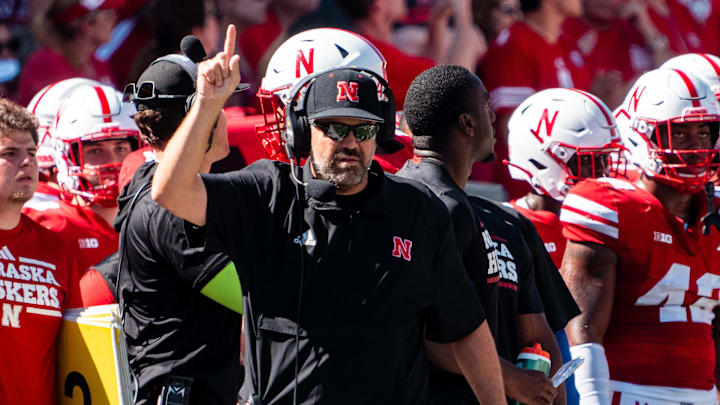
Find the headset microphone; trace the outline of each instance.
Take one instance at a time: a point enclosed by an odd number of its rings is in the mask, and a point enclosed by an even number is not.
[[[186,35],[182,40],[180,46],[181,52],[195,63],[199,63],[207,59],[207,56],[201,41],[195,36],[191,35]]]

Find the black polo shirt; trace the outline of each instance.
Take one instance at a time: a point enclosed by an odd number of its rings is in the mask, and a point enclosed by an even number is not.
[[[247,318],[246,337],[246,378],[240,393],[243,398],[258,392],[265,403],[292,404],[295,358],[299,355],[298,404],[419,404],[425,401],[427,367],[423,338],[445,343],[459,340],[477,328],[484,321],[484,314],[455,247],[454,235],[446,210],[428,190],[414,182],[387,175],[373,162],[366,191],[359,198],[322,201],[301,191],[301,201],[296,200],[296,185],[290,178],[290,165],[261,159],[241,171],[218,175],[202,175],[208,195],[207,218],[208,247],[229,253],[239,268]],[[307,181],[311,178],[307,164],[299,177]],[[295,345],[296,322],[299,318],[299,351]],[[303,277],[301,304],[298,309],[298,295]]]
[[[150,187],[141,188],[152,179],[156,165],[153,161],[140,167],[120,198],[121,218],[126,218],[126,234],[121,233],[124,254],[123,267],[117,279],[125,307],[125,319],[124,326],[130,363],[139,383],[139,398],[154,403],[166,376],[170,374],[194,378],[191,390],[191,404],[235,404],[243,370],[239,360],[239,350],[242,316],[226,308],[200,293],[201,289],[231,261],[226,254],[207,254],[203,248],[192,248],[196,243],[192,239],[205,240],[201,230],[197,230],[159,205],[151,198]],[[129,206],[137,191],[141,190],[137,203],[130,213]]]
[[[399,176],[417,181],[428,187],[446,206],[452,219],[458,249],[468,274],[478,293],[485,312],[488,318],[490,328],[494,336],[496,331],[498,311],[497,305],[499,276],[496,255],[492,240],[481,219],[476,214],[472,207],[464,190],[460,189],[450,176],[442,162],[436,159],[427,157],[417,158],[407,161],[401,170],[395,173]]]

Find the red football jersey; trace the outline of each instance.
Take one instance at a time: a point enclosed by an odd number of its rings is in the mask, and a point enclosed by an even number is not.
[[[552,212],[543,210],[537,211],[529,209],[523,198],[511,202],[512,207],[532,222],[541,238],[556,267],[560,269],[567,241],[562,231],[563,227],[558,216]]]
[[[23,212],[31,218],[46,228],[58,233],[69,247],[75,251],[79,269],[83,271],[99,262],[118,249],[118,234],[104,219],[88,208],[74,206],[62,200],[45,205],[44,209],[36,210],[27,206],[23,208]]]
[[[592,71],[600,72],[617,71],[621,73],[624,81],[631,81],[641,74],[653,68],[653,62],[651,50],[647,47],[641,34],[633,25],[626,20],[618,18],[610,23],[606,29],[600,30],[593,28],[583,18],[570,18],[564,22],[561,40],[567,46],[578,50],[583,56],[588,68]]]
[[[55,404],[57,400],[57,390],[55,386],[56,338],[61,325],[63,308],[78,307],[77,276],[78,272],[71,253],[60,238],[23,215],[18,226],[11,230],[0,230],[0,311],[2,315],[0,326],[0,395],[3,405]]]
[[[602,244],[617,253],[620,258],[611,318],[604,342],[612,379],[636,384],[708,390],[714,386],[715,354],[712,332],[713,309],[718,303],[720,278],[720,233],[714,227],[709,235],[702,235],[701,226],[697,223],[685,229],[685,223],[662,206],[658,199],[648,192],[620,179],[605,178],[586,180],[575,186],[570,192],[564,203],[560,218],[564,225],[564,234],[569,240]],[[705,196],[698,195],[697,203],[701,204]]]
[[[569,49],[560,41],[554,44],[549,43],[525,23],[520,21],[500,33],[490,46],[481,67],[481,77],[485,85],[491,93],[491,104],[496,113],[510,112],[529,96],[540,90],[557,87],[587,89],[591,81],[591,77],[585,66],[583,57],[577,50]]]

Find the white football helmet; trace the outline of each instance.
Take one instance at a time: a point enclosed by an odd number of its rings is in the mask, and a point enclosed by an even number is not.
[[[72,78],[53,83],[46,86],[35,95],[27,106],[27,110],[31,112],[39,120],[38,134],[39,142],[36,157],[40,169],[49,169],[55,165],[53,157],[52,130],[58,111],[64,102],[75,89],[84,86],[92,86],[101,85],[101,83],[90,79],[80,78]]]
[[[690,73],[694,75],[708,85],[719,101],[720,99],[720,58],[712,54],[700,53],[689,53],[674,57],[665,62],[660,68],[677,69]]]
[[[134,151],[139,147],[140,141],[138,129],[132,117],[137,112],[133,103],[121,102],[122,94],[110,86],[99,85],[79,88],[65,102],[58,113],[53,133],[54,143],[54,158],[58,172],[57,177],[58,183],[69,197],[78,196],[87,204],[99,204],[109,207],[115,206],[118,193],[118,176],[121,164],[113,163],[94,165],[86,164],[82,155],[82,142],[122,138],[128,138]],[[93,183],[91,177],[96,179]]]
[[[576,89],[554,88],[541,91],[529,97],[515,109],[508,123],[509,169],[512,178],[528,182],[535,191],[560,201],[564,200],[572,185],[584,178],[606,176],[611,166],[618,167],[609,161],[613,155],[617,156],[621,148],[620,139],[615,121],[609,108],[598,98],[588,93]]]
[[[330,28],[319,28],[302,32],[288,39],[275,51],[268,64],[267,70],[257,94],[265,121],[265,125],[257,127],[256,131],[261,144],[271,159],[288,161],[281,136],[285,124],[285,107],[289,102],[289,94],[294,85],[308,75],[332,68],[345,66],[368,69],[387,80],[386,61],[374,45],[359,35],[345,30]]]
[[[667,184],[684,193],[696,193],[716,174],[719,164],[718,159],[718,124],[720,120],[720,107],[710,88],[700,79],[690,73],[677,69],[656,69],[642,75],[631,88],[626,98],[614,113],[626,152],[627,159],[647,175]],[[710,124],[711,132],[711,149],[683,150],[672,147],[672,124],[706,122]],[[658,142],[659,137],[664,145]]]

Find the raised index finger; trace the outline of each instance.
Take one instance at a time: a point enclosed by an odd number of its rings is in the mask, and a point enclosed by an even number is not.
[[[234,25],[230,24],[227,29],[226,34],[224,45],[224,58],[225,56],[224,65],[229,67],[229,62],[231,58],[234,53],[236,38],[236,29]]]

